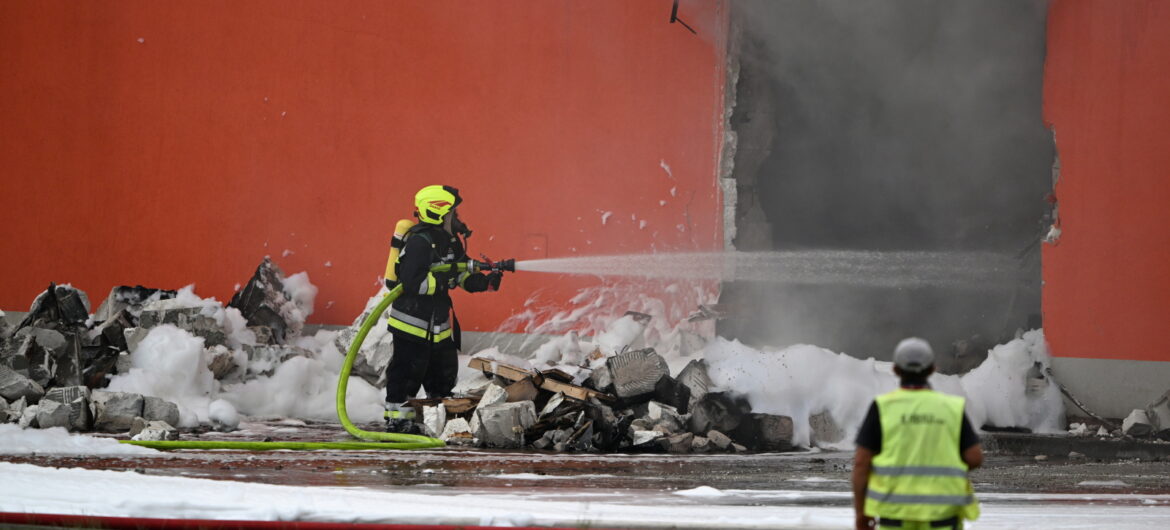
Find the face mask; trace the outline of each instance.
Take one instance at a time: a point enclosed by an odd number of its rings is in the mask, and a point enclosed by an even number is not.
[[[460,220],[456,212],[452,211],[451,227],[454,234],[462,235],[465,238],[469,238],[472,234],[472,230]]]

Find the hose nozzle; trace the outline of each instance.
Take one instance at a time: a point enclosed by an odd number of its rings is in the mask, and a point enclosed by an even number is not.
[[[491,272],[493,273],[506,271],[511,272],[515,272],[515,259],[507,259],[498,261],[494,261],[482,255],[483,260],[470,260],[476,271]]]

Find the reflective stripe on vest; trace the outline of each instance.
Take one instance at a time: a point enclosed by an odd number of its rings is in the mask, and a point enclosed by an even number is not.
[[[963,398],[925,390],[908,390],[900,389],[876,398],[882,433],[882,451],[873,457],[865,504],[865,513],[872,516],[911,521],[936,521],[960,515],[967,519],[978,517],[978,505],[967,477],[967,466],[962,460],[959,449],[964,403]]]
[[[428,323],[427,321],[410,315],[396,309],[391,308],[389,313],[388,324],[391,328],[398,330],[411,335],[426,339],[428,335],[427,327]],[[432,340],[437,343],[450,337],[452,333],[450,318],[448,320],[433,327],[431,331]]]

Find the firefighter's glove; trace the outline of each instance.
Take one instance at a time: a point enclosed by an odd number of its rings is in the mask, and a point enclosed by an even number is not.
[[[486,277],[488,281],[488,286],[491,291],[497,291],[499,290],[503,274],[500,270],[495,272],[489,273]]]
[[[463,272],[458,270],[453,264],[451,269],[440,276],[441,280],[449,290],[459,286],[459,279],[463,274]]]
[[[463,287],[465,291],[474,293],[488,290],[490,284],[489,275],[473,273],[466,278],[463,283]]]

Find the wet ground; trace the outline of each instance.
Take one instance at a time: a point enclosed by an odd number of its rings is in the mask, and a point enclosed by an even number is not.
[[[493,450],[450,447],[436,450],[392,451],[282,451],[260,452],[222,451],[178,451],[131,457],[0,456],[0,461],[72,468],[131,470],[148,475],[177,476],[286,485],[355,487],[391,490],[410,488],[416,492],[432,488],[449,492],[500,492],[523,488],[535,496],[570,495],[608,499],[618,495],[642,496],[707,486],[721,490],[808,492],[801,495],[747,495],[727,500],[761,505],[784,504],[847,506],[852,452],[813,451],[792,453],[679,455],[657,454],[583,454]],[[1110,503],[1139,503],[1170,506],[1170,499],[1151,501],[1150,496],[1170,495],[1170,461],[1096,460],[1055,456],[1039,462],[1033,457],[989,454],[985,466],[971,474],[977,492],[987,500],[998,494],[1107,496]],[[244,424],[245,429],[235,433],[202,433],[198,439],[327,441],[351,439],[338,425],[272,421]],[[1007,503],[1014,495],[1006,495],[1001,500]]]

